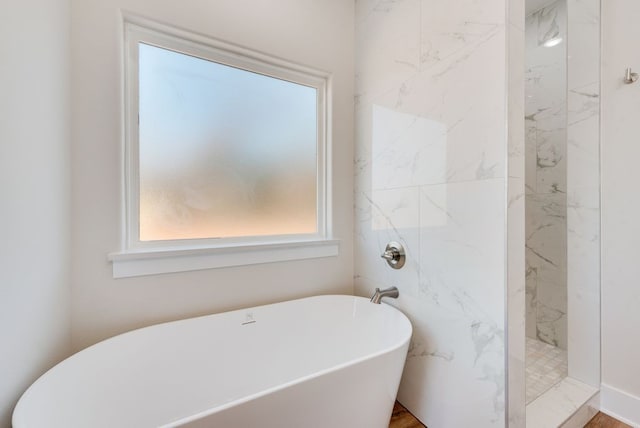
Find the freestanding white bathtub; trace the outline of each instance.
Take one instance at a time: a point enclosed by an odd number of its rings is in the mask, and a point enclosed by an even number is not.
[[[319,296],[156,325],[120,335],[96,344],[66,359],[39,378],[22,396],[13,413],[13,428],[56,427],[196,427],[247,428],[252,427],[387,428],[404,364],[412,329],[409,321],[401,312],[386,304],[374,304],[363,298],[350,296]]]

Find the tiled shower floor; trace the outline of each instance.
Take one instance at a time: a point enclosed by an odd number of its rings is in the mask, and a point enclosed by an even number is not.
[[[567,351],[534,339],[526,338],[526,403],[529,404],[550,388],[559,382],[567,376]]]

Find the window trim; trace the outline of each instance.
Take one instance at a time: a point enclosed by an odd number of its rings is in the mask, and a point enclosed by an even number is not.
[[[123,139],[122,146],[123,160],[121,250],[108,255],[113,264],[114,278],[117,271],[132,276],[166,272],[161,266],[151,267],[162,258],[167,265],[176,265],[168,259],[180,258],[184,261],[188,258],[197,256],[201,263],[183,263],[184,269],[173,266],[171,272],[199,269],[218,267],[332,256],[338,255],[339,242],[332,238],[331,222],[330,107],[331,74],[327,73],[202,35],[155,22],[123,11],[121,19],[123,55],[122,71],[123,99]],[[260,236],[228,238],[212,238],[156,241],[139,241],[138,91],[138,43],[144,43],[279,79],[315,88],[317,92],[317,211],[317,234]],[[141,264],[141,269],[131,269],[132,264]],[[274,250],[274,256],[265,255],[270,248]],[[292,247],[295,251],[282,251]],[[234,258],[229,255],[242,256]]]
[[[339,255],[340,241],[331,239],[320,240],[283,242],[279,243],[274,242],[246,245],[235,245],[214,247],[167,249],[150,251],[146,250],[110,253],[109,258],[113,265],[113,278],[121,278],[209,269],[298,260],[302,260],[326,257],[334,257]]]

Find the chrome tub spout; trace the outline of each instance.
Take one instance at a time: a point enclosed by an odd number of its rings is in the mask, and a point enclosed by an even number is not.
[[[399,292],[396,286],[382,290],[376,287],[374,295],[371,298],[371,302],[376,304],[380,304],[382,297],[399,298]]]

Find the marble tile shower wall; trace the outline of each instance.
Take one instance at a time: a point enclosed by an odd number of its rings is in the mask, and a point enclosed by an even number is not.
[[[525,35],[526,69],[525,133],[526,245],[526,332],[528,337],[535,338],[563,349],[567,349],[567,288],[566,284],[567,248],[567,132],[566,128],[567,82],[566,46],[567,22],[566,0],[559,0],[548,5],[526,17]],[[562,38],[562,42],[554,46],[545,46],[545,42],[555,38]]]
[[[506,112],[506,2],[502,0],[481,1],[411,0],[390,1],[356,0],[356,191],[355,282],[357,294],[369,296],[375,287],[398,286],[401,298],[393,302],[411,318],[414,332],[399,393],[399,401],[429,426],[468,426],[501,427],[505,425],[505,227]],[[391,270],[379,256],[388,241],[400,241],[407,250],[407,263],[402,270]]]
[[[600,386],[600,288],[600,91],[600,0],[567,0],[569,33],[568,54],[568,115],[567,138],[567,214],[568,231],[567,236],[567,276],[569,341],[568,346],[569,376],[593,386]]]
[[[512,0],[508,2],[508,12],[509,22],[507,35],[508,43],[508,92],[507,96],[508,124],[507,207],[507,220],[506,224],[507,238],[507,364],[507,398],[508,428],[523,428],[526,424],[526,392],[525,363],[526,354],[525,335],[526,272],[525,233],[525,123],[524,112],[525,96],[524,92],[525,70],[525,1]]]

